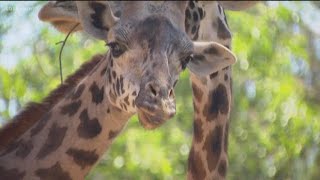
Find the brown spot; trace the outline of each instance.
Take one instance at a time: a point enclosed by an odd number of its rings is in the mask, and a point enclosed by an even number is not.
[[[214,79],[216,76],[217,78],[217,76],[219,72],[218,71],[211,74],[210,75],[210,79]]]
[[[116,91],[119,96],[120,94],[120,81],[118,77],[116,80]]]
[[[110,130],[109,135],[109,139],[112,139],[116,137],[120,132],[119,130],[114,130],[116,131]]]
[[[127,95],[124,99],[125,103],[129,106],[130,104],[129,99],[129,95]]]
[[[205,18],[204,17],[204,12],[202,8],[198,7],[198,10],[200,18],[201,19]]]
[[[123,95],[125,91],[124,88],[123,77],[124,76],[120,75],[120,86],[121,92]]]
[[[216,89],[211,92],[213,93],[210,93],[209,100],[204,109],[203,114],[205,116],[206,116],[208,121],[211,121],[216,119],[218,115],[218,113],[225,114],[227,114],[229,111],[229,104],[226,87],[222,84],[219,84]]]
[[[113,90],[112,92],[110,88],[109,95],[110,99],[112,102],[116,102],[116,97],[114,93],[113,94]]]
[[[25,158],[28,154],[29,156],[29,154],[33,148],[33,145],[31,140],[27,141],[21,141],[21,143],[20,143],[18,148],[16,152],[16,156],[21,158]]]
[[[192,179],[199,180],[201,180],[205,178],[206,172],[202,162],[201,159],[200,155],[196,152],[195,151],[193,147],[192,147],[189,154],[188,163],[188,172],[190,172],[192,177]]]
[[[113,79],[117,78],[116,77],[116,73],[117,72],[113,71],[112,72]]]
[[[126,104],[123,104],[123,109],[124,107],[125,111],[127,111],[127,107]]]
[[[219,171],[220,176],[225,177],[226,175],[227,169],[227,165],[226,160],[224,160],[222,159],[219,164],[218,169],[218,173]]]
[[[31,129],[30,133],[31,137],[32,137],[40,132],[45,126],[49,120],[51,118],[52,114],[53,113],[49,112],[45,114],[44,117],[43,116],[39,122],[38,121],[34,128]]]
[[[81,122],[77,129],[78,133],[78,135],[82,138],[88,139],[93,138],[100,134],[102,128],[97,118],[90,119],[88,113],[87,109],[84,109],[81,113],[79,117]]]
[[[112,83],[112,79],[111,72],[109,69],[107,72],[108,75],[109,83]]]
[[[195,101],[193,101],[193,105],[195,114],[198,114],[199,112],[199,108],[196,104]]]
[[[198,26],[194,25],[191,30],[191,33],[194,34],[196,33],[197,27]]]
[[[201,119],[197,118],[195,119],[194,120],[194,127],[193,125],[194,131],[194,138],[196,142],[196,143],[200,143],[202,141],[203,137],[203,132]]]
[[[100,73],[101,76],[104,76],[105,75],[108,68],[108,66],[107,66],[103,69],[102,70]],[[111,60],[111,62],[112,62],[112,61]]]
[[[132,106],[135,107],[135,100],[133,98],[132,102]]]
[[[0,179],[7,180],[22,180],[26,173],[24,172],[26,171],[21,172],[20,173],[18,169],[8,169],[8,170],[1,166],[0,167]]]
[[[82,79],[90,73],[94,67],[99,66],[99,63],[104,59],[104,55],[99,54],[94,56],[90,60],[85,63],[74,73],[67,78],[64,83],[52,91],[50,93],[41,103],[30,103],[12,119],[4,126],[0,130],[0,152],[8,148],[8,146],[33,126],[44,117],[47,112],[49,112],[52,107],[58,102],[65,97],[66,94],[74,89]]]
[[[203,94],[202,90],[193,82],[192,81],[192,86],[193,94],[194,98],[199,102],[201,101]]]
[[[0,156],[3,156],[10,153],[14,151],[18,148],[20,143],[21,143],[21,140],[17,141],[18,142],[14,141],[10,143],[2,154],[0,154]]]
[[[76,99],[80,98],[80,97],[82,94],[85,88],[85,85],[84,84],[80,84],[77,88],[72,94],[71,96],[70,96],[72,100],[76,100]]]
[[[68,172],[62,170],[60,163],[57,162],[56,164],[49,168],[41,168],[35,171],[36,177],[37,175],[40,179],[51,180],[71,180],[71,178]]]
[[[92,97],[92,102],[96,104],[100,104],[103,101],[104,97],[104,86],[102,86],[99,90],[98,84],[97,86],[96,82],[93,82],[89,89],[91,93]]]
[[[199,20],[199,16],[196,10],[195,12],[194,10],[193,15],[193,19],[194,21],[198,21]]]
[[[110,67],[113,67],[113,58],[110,57]]]
[[[136,96],[137,94],[135,90],[132,94],[132,96]]]
[[[68,115],[70,117],[77,113],[80,107],[82,102],[80,101],[82,100],[77,100],[79,101],[72,102],[61,107],[61,113],[64,115]]]
[[[226,73],[224,76],[224,80],[227,81],[228,79],[228,75]]]
[[[191,13],[189,9],[186,9],[185,13],[186,19],[190,19],[191,17]]]
[[[73,148],[69,148],[66,153],[73,158],[73,161],[77,164],[83,169],[87,166],[91,166],[95,164],[97,161],[99,157],[97,153],[96,155],[96,150],[91,151],[87,151]]]
[[[222,39],[226,39],[231,38],[231,34],[227,27],[226,27],[219,17],[217,19],[218,23],[218,27],[217,34],[218,38]]]
[[[57,150],[61,145],[64,139],[67,129],[67,127],[58,127],[57,123],[54,123],[51,128],[50,127],[49,133],[44,145],[41,148],[37,156],[38,159],[42,159],[44,158],[51,153]]]
[[[223,134],[222,128],[221,126],[217,126],[214,130],[209,133],[209,135],[206,139],[204,144],[203,149],[207,151],[207,158],[206,158],[209,169],[209,171],[213,171],[216,167],[219,160],[221,154],[222,142],[222,132]]]

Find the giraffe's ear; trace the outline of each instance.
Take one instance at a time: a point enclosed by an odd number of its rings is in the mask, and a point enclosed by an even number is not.
[[[78,15],[76,3],[73,1],[59,1],[55,2],[49,2],[42,7],[38,14],[39,19],[43,21],[51,23],[55,28],[61,32],[65,33],[69,33],[74,26],[80,22]],[[82,27],[80,23],[73,31],[77,31],[82,30]]]
[[[234,54],[228,49],[222,45],[218,43],[214,42],[193,42],[194,48],[193,57],[192,59],[187,65],[190,71],[196,75],[201,76],[206,76],[218,71],[222,69],[235,63],[236,62],[236,58]]]
[[[96,38],[99,39],[107,40],[107,36],[109,29],[117,23],[119,19],[120,18],[115,17],[108,2],[106,1],[76,1],[80,21],[85,31]]]
[[[247,9],[253,6],[259,2],[260,1],[218,1],[219,3],[223,8],[227,10],[238,11]]]

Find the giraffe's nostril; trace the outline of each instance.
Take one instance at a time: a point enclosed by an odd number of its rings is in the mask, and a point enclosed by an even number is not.
[[[153,86],[151,85],[153,84],[150,84],[148,85],[151,93],[155,96],[157,96],[158,93],[157,92]]]
[[[174,98],[174,96],[173,89],[170,89],[169,92],[169,98]]]

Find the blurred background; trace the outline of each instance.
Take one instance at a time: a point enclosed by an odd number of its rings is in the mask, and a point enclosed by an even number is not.
[[[230,127],[229,146],[229,164],[228,179],[320,179],[320,173],[320,22],[320,2],[277,2],[271,1],[257,4],[255,7],[243,12],[227,12],[230,27],[233,34],[233,50],[238,58],[238,62],[233,67],[233,83],[234,100]],[[58,57],[61,44],[55,45],[66,37],[57,31],[48,24],[38,21],[37,14],[43,2],[0,2],[0,127],[11,118],[29,101],[39,101],[60,84],[59,65]],[[181,76],[176,90],[177,102],[177,116],[155,131],[146,131],[140,125],[135,115],[131,120],[128,125],[93,171],[88,175],[87,180],[110,179],[185,179],[186,175],[187,160],[192,138],[192,131],[193,113],[191,91],[187,70]],[[73,72],[84,62],[97,53],[102,53],[107,50],[103,42],[98,42],[85,34],[77,33],[70,36],[64,49],[62,59],[64,78]]]

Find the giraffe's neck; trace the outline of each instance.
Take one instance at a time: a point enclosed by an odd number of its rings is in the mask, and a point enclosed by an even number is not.
[[[12,142],[0,152],[0,175],[10,179],[20,178],[27,179],[84,179],[84,177],[108,148],[114,139],[124,127],[132,114],[126,113],[111,104],[106,96],[104,87],[108,86],[108,82],[105,77],[105,72],[109,61],[107,56],[97,64],[95,68],[80,81],[73,90],[65,93],[63,98],[59,101],[24,133]]]
[[[194,114],[194,124],[193,139],[188,161],[188,179],[225,179],[228,163],[227,147],[228,141],[228,124],[230,112],[231,98],[231,68],[228,67],[218,72],[214,73],[207,77],[203,78],[198,77],[191,73],[191,81],[193,92]],[[231,47],[231,34],[228,28],[224,12],[222,8],[215,2],[204,5],[194,3],[194,5],[189,5],[191,17],[186,20],[186,25],[187,31],[191,37],[195,40],[215,41],[220,43],[229,48]],[[205,15],[200,22],[196,21],[194,13],[199,12]],[[198,30],[192,32],[192,28]],[[188,31],[188,25],[190,29]]]

